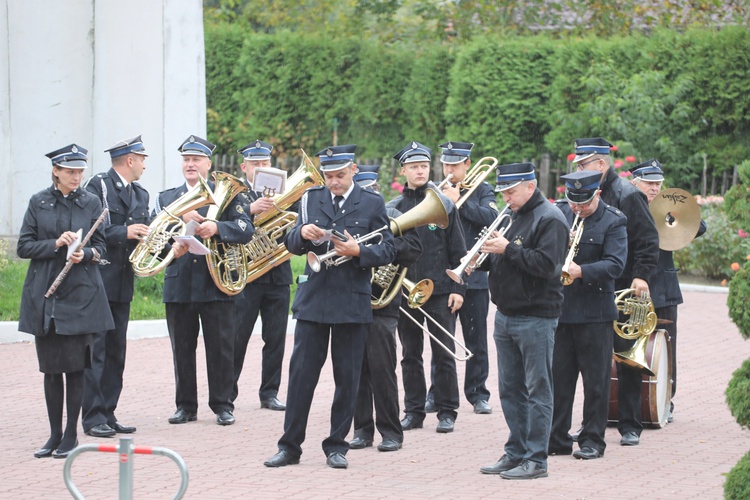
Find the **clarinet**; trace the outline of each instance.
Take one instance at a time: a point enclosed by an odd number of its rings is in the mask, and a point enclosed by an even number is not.
[[[68,259],[65,265],[45,294],[45,298],[49,298],[56,290],[65,278],[73,264],[72,260]],[[108,209],[104,207],[104,209],[84,238],[81,243],[80,248],[84,248],[93,234],[108,214]]]

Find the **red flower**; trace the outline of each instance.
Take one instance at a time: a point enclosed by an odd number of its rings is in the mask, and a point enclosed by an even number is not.
[[[619,174],[620,177],[628,177],[632,176],[631,172],[627,171],[621,171]]]
[[[566,187],[561,185],[556,188],[556,192],[561,194],[564,193],[565,193]]]
[[[617,145],[614,145],[610,147],[610,151],[615,152],[617,152],[619,149]]]
[[[740,268],[740,264],[736,262],[735,262],[730,265],[731,269],[736,272],[737,270],[738,272]]]
[[[572,153],[568,155],[567,158],[568,161],[572,161],[574,160],[576,155],[575,153]]]
[[[625,161],[629,163],[634,163],[636,162],[636,158],[633,156],[626,156]]]
[[[748,233],[741,229],[738,231],[738,235],[742,238],[746,238],[748,237]]]
[[[623,167],[624,163],[621,159],[616,159],[614,163],[615,168],[617,168],[618,169]]]

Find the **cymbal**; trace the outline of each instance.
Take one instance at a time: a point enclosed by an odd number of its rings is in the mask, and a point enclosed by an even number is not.
[[[673,251],[678,250],[688,245],[696,236],[700,226],[700,207],[694,197],[686,191],[678,188],[670,188],[659,193],[649,205],[650,211],[654,219],[659,236],[659,249]]]

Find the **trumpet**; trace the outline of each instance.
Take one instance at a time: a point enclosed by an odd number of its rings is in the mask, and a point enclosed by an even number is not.
[[[481,252],[482,246],[491,238],[492,234],[506,218],[510,219],[510,210],[507,205],[504,209],[492,223],[484,228],[480,232],[477,241],[462,260],[460,265],[456,268],[451,270],[446,270],[446,272],[451,279],[457,283],[464,284],[470,272],[474,270],[480,266],[489,255]],[[499,231],[500,236],[504,236],[513,223],[511,219],[507,225]]]
[[[569,273],[570,265],[573,261],[573,258],[578,254],[579,243],[582,236],[584,224],[584,220],[580,218],[578,212],[575,216],[573,223],[571,227],[571,232],[574,233],[570,243],[570,248],[562,268],[561,282],[566,286],[572,284],[574,280]]]
[[[311,251],[307,253],[307,262],[313,272],[319,272],[325,263],[326,268],[333,266],[337,266],[352,259],[352,256],[338,256],[335,249],[321,255],[318,255]],[[365,235],[353,237],[356,243],[360,245],[364,243],[372,244],[380,244],[383,238],[382,231],[389,229],[389,224],[382,227]],[[379,240],[376,243],[368,243],[375,239]]]
[[[419,306],[409,306],[414,309],[419,308],[425,318],[432,322],[435,325],[457,345],[464,351],[464,355],[462,356],[456,354],[453,350],[449,348],[442,342],[426,327],[400,306],[399,309],[402,314],[413,322],[432,338],[437,344],[453,357],[456,361],[466,361],[472,357],[473,353],[453,335],[426,312]],[[409,304],[409,296],[401,292]]]

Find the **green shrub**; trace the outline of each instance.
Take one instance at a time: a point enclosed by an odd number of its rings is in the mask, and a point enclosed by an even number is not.
[[[727,302],[730,317],[737,326],[742,336],[747,340],[750,336],[750,300],[750,263],[745,263],[740,269],[732,278],[729,284],[729,292]]]
[[[726,480],[724,484],[724,498],[728,500],[744,500],[750,498],[750,452],[742,457],[726,476]]]
[[[165,309],[162,298],[164,275],[162,272],[154,276],[143,278],[135,277],[134,297],[131,305],[130,320],[159,319],[165,318]]]
[[[0,253],[0,260],[3,260],[4,264],[0,270],[0,321],[18,321],[19,317],[22,287],[24,282],[29,263],[29,260],[14,260],[6,259]]]

